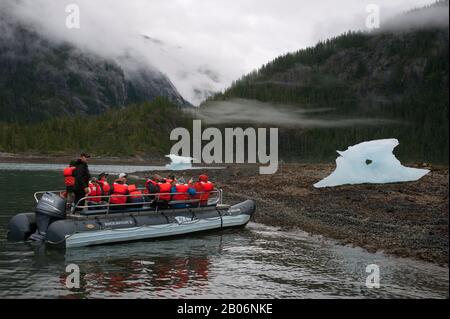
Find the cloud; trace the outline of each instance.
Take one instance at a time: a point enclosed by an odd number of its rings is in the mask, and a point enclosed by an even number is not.
[[[395,18],[389,20],[385,22],[382,29],[386,30],[401,31],[415,29],[438,28],[449,27],[449,0],[445,1],[442,1],[434,5],[424,8],[419,9],[421,10],[414,9],[402,15]]]
[[[166,1],[130,0],[73,0],[69,1],[41,0],[17,0],[14,11],[21,20],[31,23],[36,30],[58,40],[69,41],[81,47],[112,58],[129,55],[157,68],[168,75],[182,95],[196,105],[209,93],[226,88],[235,80],[281,54],[313,45],[318,41],[352,29],[365,29],[366,5],[373,2],[380,5],[382,15],[390,16],[431,3],[433,0],[382,0],[374,1],[346,0],[337,2],[330,0],[301,1],[297,0],[244,0],[236,1],[214,0],[170,0]],[[81,12],[81,29],[69,29],[65,27],[66,6],[72,3],[79,5]]]

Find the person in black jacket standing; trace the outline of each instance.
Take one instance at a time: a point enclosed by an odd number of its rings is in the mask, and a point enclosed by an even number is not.
[[[75,204],[81,199],[89,194],[89,181],[91,177],[88,166],[87,162],[90,157],[90,155],[86,153],[82,153],[79,158],[76,162],[76,168],[74,172],[75,180],[75,185],[74,189],[75,197]],[[84,205],[84,201],[79,203],[80,206]]]

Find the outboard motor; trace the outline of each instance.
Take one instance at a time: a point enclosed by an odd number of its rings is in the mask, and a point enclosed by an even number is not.
[[[30,237],[31,240],[38,241],[44,241],[46,237],[47,230],[51,223],[58,220],[65,219],[66,215],[66,200],[62,198],[57,194],[46,192],[41,198],[38,202],[36,207],[35,214],[35,219],[37,227],[37,231],[32,235]]]

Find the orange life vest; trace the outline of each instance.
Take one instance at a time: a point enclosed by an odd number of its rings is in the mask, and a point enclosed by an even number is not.
[[[175,201],[185,201],[190,199],[190,195],[188,194],[189,186],[190,185],[184,184],[176,184],[176,194],[173,195],[172,198]]]
[[[108,182],[109,181],[103,180],[105,181],[99,180],[98,183],[101,189],[103,195],[105,195],[109,194],[111,188]]]
[[[64,177],[64,181],[66,186],[71,187],[75,185],[75,178],[73,175],[76,168],[77,167],[69,167],[71,166],[67,167],[63,170]]]
[[[134,185],[129,185],[128,188],[129,195],[131,195],[130,198],[131,200],[136,199],[142,199],[142,193],[141,191],[137,189],[136,185],[132,184]]]
[[[89,183],[89,187],[90,193],[89,191],[88,196],[102,196],[102,192],[100,187],[101,186],[96,183]],[[101,197],[97,197],[99,198],[90,198],[89,201],[95,202],[99,202],[101,201]]]
[[[128,185],[126,184],[122,184],[114,182],[112,188],[112,194],[110,198],[110,203],[113,204],[125,204],[127,201],[128,189]]]
[[[214,190],[214,185],[212,182],[208,181],[209,182],[197,182],[193,185],[197,193],[195,197],[196,199],[200,199],[200,204],[205,205],[207,204],[210,194],[210,192]]]
[[[171,184],[167,182],[163,183],[158,183],[158,187],[159,185],[161,195],[159,195],[159,200],[164,201],[170,201],[171,199]]]

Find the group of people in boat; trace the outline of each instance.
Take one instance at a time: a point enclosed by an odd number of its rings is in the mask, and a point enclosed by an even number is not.
[[[120,173],[113,183],[108,182],[109,173],[103,172],[96,177],[91,177],[87,163],[90,156],[86,153],[82,153],[77,161],[73,161],[63,171],[66,188],[66,192],[62,195],[67,198],[69,208],[75,203],[78,207],[89,206],[95,208],[95,206],[104,207],[105,203],[109,203],[110,209],[139,208],[145,204],[149,204],[161,208],[183,208],[190,207],[207,206],[210,195],[214,190],[214,184],[209,180],[207,174],[200,175],[196,181],[192,179],[186,181],[184,177],[177,178],[173,175],[165,178],[156,174],[146,180],[144,188],[140,188],[135,184],[128,183],[128,175],[125,173]],[[87,197],[86,203],[83,199]]]

